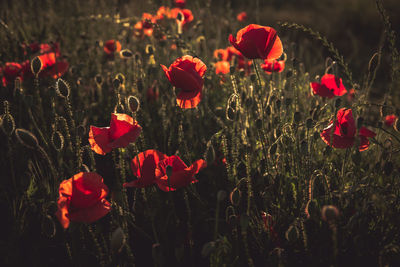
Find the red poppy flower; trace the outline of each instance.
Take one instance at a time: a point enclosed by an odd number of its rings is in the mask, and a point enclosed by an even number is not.
[[[176,87],[182,89],[177,96],[177,104],[182,108],[193,108],[197,106],[201,100],[202,94],[203,81],[203,77],[207,68],[205,64],[199,59],[188,55],[186,55],[177,59],[170,66],[168,70],[165,65],[161,65],[161,66],[171,84]]]
[[[215,70],[216,74],[228,74],[230,71],[230,65],[228,61],[219,61],[215,63]]]
[[[159,188],[164,191],[174,191],[179,188],[188,186],[190,183],[194,183],[199,181],[195,179],[194,175],[198,173],[202,169],[206,166],[206,162],[201,159],[196,161],[189,167],[177,156],[173,155],[163,160],[158,163],[155,170],[155,174],[156,182]],[[168,165],[172,167],[172,173],[168,179],[166,171]]]
[[[104,155],[112,150],[112,149],[126,147],[130,142],[135,142],[139,135],[142,129],[140,125],[130,116],[125,114],[113,113],[111,117],[110,127],[101,127],[90,126],[89,138],[89,142],[91,146],[92,150],[99,154]]]
[[[104,43],[104,51],[109,55],[113,55],[111,54],[117,53],[121,51],[121,43],[119,41],[113,40],[109,40]]]
[[[138,21],[134,26],[134,34],[136,37],[143,38],[145,34],[147,36],[152,36],[153,32],[153,28],[147,28],[143,27],[143,23],[142,21]]]
[[[335,148],[342,148],[342,149],[351,147],[354,145],[356,132],[357,131],[354,119],[352,113],[351,109],[342,108],[338,111],[335,126],[333,124],[333,120],[327,128],[325,128],[321,134],[321,137],[325,143]],[[359,151],[367,150],[369,146],[369,142],[368,138],[374,137],[376,134],[365,127],[361,127],[358,132],[358,137],[360,138]],[[333,142],[331,142],[331,135],[333,138]],[[333,128],[333,133],[331,132]]]
[[[229,38],[230,43],[246,57],[249,59],[276,59],[280,57],[283,53],[283,49],[281,41],[277,34],[276,30],[270,27],[267,27],[254,24],[251,24],[238,31],[236,38],[231,34]]]
[[[7,62],[4,67],[0,68],[0,73],[2,76],[2,80],[3,86],[8,86],[6,85],[12,84],[17,77],[21,77],[21,74],[22,68],[21,64],[14,62]]]
[[[95,172],[81,172],[68,179],[61,182],[59,189],[58,211],[55,213],[63,228],[68,228],[71,221],[89,223],[96,221],[105,216],[111,210],[111,205],[105,198],[108,193],[108,188],[103,182],[103,178]]]
[[[155,22],[155,17],[153,17],[153,15],[149,13],[143,13],[142,16],[142,20],[141,18],[143,28],[148,29],[152,29],[153,27],[152,23]]]
[[[157,20],[155,21],[160,21],[164,19],[165,18],[171,18],[171,12],[169,7],[161,6],[157,11],[155,19]]]
[[[239,13],[237,16],[237,20],[241,22],[245,21],[246,19],[247,21],[247,13],[243,11],[244,12]]]
[[[281,72],[284,70],[285,66],[285,61],[283,60],[277,60],[273,59],[275,60],[265,60],[263,65],[262,63],[261,65],[262,69],[268,74],[270,74],[273,72]]]
[[[334,76],[333,74],[325,74],[322,78],[320,83],[315,82],[311,82],[310,85],[313,91],[314,95],[318,95],[324,97],[332,98],[335,96],[341,96],[347,93],[347,91],[342,82],[342,79]]]
[[[186,4],[186,0],[174,0],[174,6],[178,8],[184,8]]]
[[[182,23],[182,27],[183,26],[193,21],[194,18],[192,13],[191,10],[187,9],[174,8],[172,9],[171,10],[171,18],[177,19],[179,12],[183,13],[184,19]]]
[[[389,127],[393,126],[393,125],[398,118],[396,115],[392,114],[390,115],[385,116],[384,120],[384,124]]]
[[[134,187],[141,188],[145,187],[150,186],[155,183],[155,170],[159,162],[169,157],[156,150],[149,150],[140,153],[132,159],[131,164],[131,168],[133,173],[138,179],[128,183],[124,183],[123,187]]]
[[[216,49],[213,54],[215,58],[219,60],[226,61],[230,60],[229,58],[228,60],[229,54],[229,53],[227,49]]]

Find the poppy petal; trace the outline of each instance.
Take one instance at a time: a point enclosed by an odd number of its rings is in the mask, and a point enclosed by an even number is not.
[[[145,187],[150,185],[154,183],[155,177],[155,170],[158,163],[168,157],[166,155],[156,150],[149,150],[140,153],[132,159],[131,164],[131,168],[133,173],[138,179],[123,185],[125,187]]]
[[[70,220],[78,222],[91,223],[96,221],[103,217],[109,213],[111,209],[111,204],[106,199],[102,199],[102,200],[97,202],[95,205],[85,208],[78,209],[70,212],[69,215]]]
[[[183,109],[195,108],[200,103],[202,96],[202,92],[200,91],[186,92],[182,90],[181,91],[177,96],[177,97],[176,101],[178,106]]]
[[[58,209],[56,213],[55,214],[64,229],[67,229],[69,226],[70,222],[69,213],[68,208],[69,210],[69,201],[67,197],[60,197],[58,200],[57,205],[58,203]]]
[[[109,127],[101,127],[90,126],[89,137],[89,142],[91,146],[91,149],[98,154],[104,155],[109,152],[113,149],[109,146],[110,141],[109,134]]]
[[[169,72],[171,79],[171,83],[176,87],[181,89],[185,91],[196,91],[201,90],[201,89],[203,85],[203,81],[200,76],[199,77],[197,73],[190,73],[178,67],[176,67],[172,66],[170,72]]]

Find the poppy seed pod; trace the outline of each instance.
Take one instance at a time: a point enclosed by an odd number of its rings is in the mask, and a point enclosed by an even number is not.
[[[339,214],[339,210],[335,206],[331,205],[324,205],[321,211],[322,220],[326,221],[327,222],[332,222],[336,220],[338,218]]]
[[[42,69],[42,62],[39,57],[35,57],[31,62],[31,68],[32,72],[36,77]]]
[[[36,137],[30,132],[24,129],[19,128],[15,130],[15,136],[16,136],[18,141],[23,145],[28,148],[33,149],[39,146],[39,143]]]
[[[133,56],[133,55],[132,51],[128,49],[123,49],[125,50],[121,50],[120,53],[120,57],[124,59],[132,58]]]
[[[237,187],[232,190],[234,191],[231,191],[230,196],[230,201],[234,206],[238,206],[241,198],[241,192]]]
[[[137,112],[140,108],[140,103],[139,99],[135,96],[129,96],[127,100],[127,103],[129,108],[133,113]]]
[[[15,129],[15,121],[13,117],[10,113],[6,112],[5,114],[0,117],[0,126],[3,131],[7,136],[11,136]]]
[[[125,80],[125,76],[121,73],[119,73],[114,77],[119,80],[121,85],[123,85],[124,84],[126,79]]]
[[[64,98],[68,98],[70,94],[70,88],[69,84],[65,81],[63,79],[59,78],[56,83],[56,88],[55,86],[56,92],[59,96]]]
[[[119,89],[121,85],[121,81],[117,78],[116,78],[112,81],[113,87],[116,91],[117,90]]]

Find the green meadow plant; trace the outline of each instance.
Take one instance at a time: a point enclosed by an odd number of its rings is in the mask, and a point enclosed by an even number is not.
[[[120,1],[117,6],[104,1],[82,3],[63,1],[58,4],[43,0],[41,9],[32,1],[26,0],[26,7],[8,0],[1,6],[9,9],[0,20],[0,98],[2,105],[0,112],[0,205],[3,215],[0,244],[1,266],[346,266],[350,265],[396,266],[400,261],[400,156],[398,78],[399,60],[396,35],[382,2],[376,1],[385,29],[383,37],[364,74],[359,74],[339,51],[323,34],[295,22],[281,22],[274,28],[251,23],[250,15],[242,14],[236,19],[233,8],[213,10],[211,0],[202,8],[199,1],[173,1],[170,7],[163,1],[136,2]],[[386,55],[390,57],[390,80],[384,90],[376,83]],[[311,42],[316,50],[323,48],[330,56],[309,67],[307,58],[316,58],[319,54],[302,49]],[[308,33],[306,38],[290,39],[290,32]],[[254,20],[258,22],[262,16],[258,9]]]

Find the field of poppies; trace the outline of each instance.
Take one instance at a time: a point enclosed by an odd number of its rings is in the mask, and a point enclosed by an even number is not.
[[[98,1],[4,0],[0,5],[0,206],[2,213],[0,248],[0,266],[287,266],[400,266],[400,62],[396,30],[383,1],[377,0],[374,7],[383,29],[370,35],[381,37],[369,59],[350,62],[323,33],[295,21],[277,21],[272,25],[262,25],[263,10],[282,7],[280,1],[250,1],[247,9],[234,0],[221,2],[180,0],[162,1]]]

